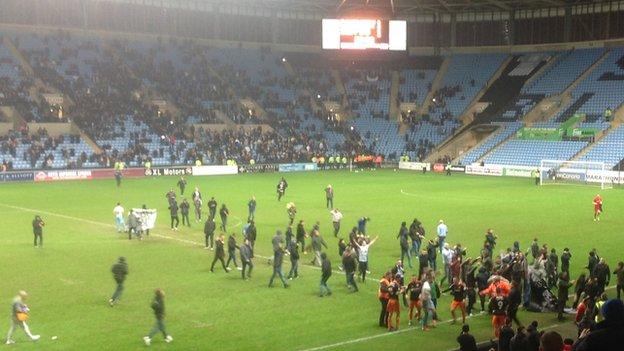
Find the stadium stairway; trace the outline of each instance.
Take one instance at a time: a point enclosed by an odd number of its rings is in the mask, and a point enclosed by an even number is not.
[[[344,117],[348,119],[352,119],[353,115],[349,107],[348,97],[345,86],[340,73],[339,70],[332,68],[331,70],[331,74],[336,90],[341,97],[341,110]]]
[[[490,149],[481,155],[476,161],[478,163],[482,162],[484,160],[500,146],[512,139],[516,136],[516,133],[511,133],[505,138],[501,140],[490,148]]]
[[[527,127],[529,127],[538,122],[545,122],[549,120],[562,108],[570,103],[571,98],[571,94],[549,97],[545,98],[537,104],[524,116],[523,121]]]
[[[390,120],[395,120],[400,121],[400,112],[399,107],[397,102],[398,98],[400,83],[400,75],[398,71],[392,69],[391,74],[391,83],[389,99],[389,107],[388,111],[389,111]],[[400,132],[399,134],[404,134],[405,131]]]
[[[3,45],[10,51],[12,55],[18,62],[21,68],[29,77],[33,78],[33,84],[29,89],[29,94],[33,101],[41,103],[43,98],[39,91],[48,92],[61,95],[64,97],[64,107],[67,108],[73,106],[74,104],[73,100],[68,96],[64,94],[54,86],[47,84],[36,75],[29,61],[19,50],[8,36],[3,36]]]
[[[443,82],[444,77],[446,74],[450,65],[452,58],[448,56],[444,58],[444,59],[438,70],[434,79],[432,82],[431,87],[421,107],[419,113],[422,114],[428,113],[430,104],[432,100],[434,95],[440,88]]]
[[[580,75],[560,94],[563,95],[571,94],[574,89],[598,67],[599,67],[604,60],[609,56],[610,49],[606,49],[599,58]]]
[[[434,162],[442,156],[449,155],[453,158],[457,157],[457,155],[453,156],[451,154],[443,153],[454,150],[459,150],[457,147],[453,146],[455,144],[454,140],[468,130],[478,124],[474,119],[475,112],[483,110],[485,105],[480,101],[485,92],[499,78],[513,58],[509,55],[501,64],[495,73],[490,77],[486,83],[474,97],[470,103],[462,113],[457,118],[462,124],[451,134],[433,149],[426,158],[426,162]],[[432,83],[431,96],[428,95],[423,106],[428,105],[427,102],[430,101],[435,91]],[[446,64],[450,64],[450,60],[446,58],[442,65]],[[436,77],[436,80],[442,70],[442,66]]]
[[[0,114],[5,116],[8,122],[9,122],[13,123],[15,127],[17,127],[26,123],[28,123],[27,122],[16,109],[12,106],[0,106]]]

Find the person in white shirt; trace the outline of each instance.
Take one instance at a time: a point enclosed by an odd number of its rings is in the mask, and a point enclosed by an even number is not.
[[[330,212],[332,219],[333,226],[334,230],[334,236],[336,237],[339,232],[340,228],[340,222],[343,217],[343,214],[339,211],[340,210],[336,208],[331,211]]]
[[[118,204],[114,207],[113,211],[115,218],[116,226],[118,233],[125,231],[124,213],[124,209],[119,202]]]
[[[445,274],[442,279],[441,278],[440,284],[446,279],[449,285],[451,284],[452,280],[451,267],[451,263],[453,259],[455,252],[452,248],[451,250],[449,243],[445,243],[443,248],[442,251],[442,257],[444,265],[444,270]]]
[[[362,238],[360,243],[356,243],[358,250],[358,266],[361,279],[362,282],[365,282],[367,270],[368,270],[368,253],[370,246],[372,246],[378,238],[378,236],[374,238],[374,239],[367,243]]]
[[[440,249],[440,253],[442,253],[442,249],[444,245],[446,237],[448,232],[448,228],[446,224],[445,224],[443,220],[439,220],[439,223],[437,227],[438,244]]]
[[[423,312],[423,316],[421,321],[422,325],[422,330],[425,331],[429,330],[428,320],[433,318],[435,311],[435,307],[433,303],[432,296],[432,291],[431,284],[433,284],[433,279],[432,275],[428,275],[428,277],[423,277],[423,283],[420,298]]]

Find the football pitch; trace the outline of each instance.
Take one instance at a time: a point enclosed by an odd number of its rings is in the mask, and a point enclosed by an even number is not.
[[[534,236],[560,253],[564,247],[570,247],[572,280],[576,278],[586,264],[589,249],[596,248],[613,269],[622,257],[621,231],[624,202],[621,189],[602,190],[583,186],[534,186],[532,179],[466,176],[384,170],[360,172],[335,171],[279,174],[252,174],[212,177],[189,177],[185,195],[189,200],[194,187],[200,187],[205,203],[213,195],[220,206],[226,202],[231,214],[228,232],[236,231],[239,242],[250,196],[257,197],[256,220],[258,231],[252,280],[243,281],[237,269],[226,274],[217,264],[214,274],[209,271],[214,252],[203,249],[203,223],[192,222],[190,228],[180,226],[180,231],[170,231],[165,192],[174,187],[181,202],[176,177],[125,179],[119,189],[112,180],[0,185],[1,230],[0,305],[7,313],[0,321],[2,340],[9,327],[10,301],[19,289],[29,292],[30,322],[32,332],[43,336],[37,344],[27,341],[20,329],[15,333],[16,349],[75,350],[133,350],[145,348],[142,340],[155,321],[149,305],[155,288],[160,287],[166,292],[166,323],[174,342],[167,345],[159,334],[153,340],[151,348],[173,350],[446,350],[455,349],[460,326],[450,324],[449,295],[443,295],[437,309],[443,324],[427,332],[407,327],[407,310],[402,307],[400,332],[389,333],[378,325],[377,279],[399,258],[398,230],[401,222],[417,218],[423,223],[429,239],[433,238],[438,220],[443,218],[449,227],[448,243],[467,246],[469,258],[478,255],[487,229],[492,228],[499,237],[495,254],[518,241],[525,252]],[[266,259],[271,255],[271,239],[277,229],[284,231],[288,222],[285,205],[292,200],[298,206],[297,221],[304,218],[308,230],[318,219],[335,272],[329,281],[333,296],[318,298],[319,270],[309,266],[311,255],[302,255],[299,270],[301,277],[292,281],[289,290],[277,282],[272,289],[267,287],[272,270]],[[334,205],[344,213],[340,236],[346,238],[360,216],[370,216],[367,233],[381,237],[370,249],[370,278],[357,293],[348,293],[344,276],[337,271],[340,260],[323,189],[330,183],[335,189]],[[157,225],[148,239],[139,242],[115,231],[112,209],[120,201],[126,210],[143,205],[159,210]],[[119,256],[126,256],[130,271],[120,303],[113,308],[107,305],[115,286],[109,269]],[[477,341],[488,340],[492,334],[488,315],[476,315],[468,320]],[[45,220],[43,249],[33,248],[31,221],[36,213]],[[522,323],[538,320],[543,328],[558,324],[554,314],[519,312]],[[605,212],[600,222],[593,222],[592,198],[599,192],[603,195]],[[278,203],[274,188],[283,174],[289,183],[285,199]],[[291,266],[287,257],[282,271],[288,272]],[[406,271],[408,278],[418,267],[414,259],[414,268]]]

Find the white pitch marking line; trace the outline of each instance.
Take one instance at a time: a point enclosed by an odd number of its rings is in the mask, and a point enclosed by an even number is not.
[[[416,330],[420,328],[419,326],[412,326],[393,332],[387,332],[345,341],[321,346],[307,349],[299,350],[302,351],[316,351],[328,349],[350,344],[358,343],[370,340],[398,334]],[[452,322],[452,319],[440,322],[436,325],[448,324]],[[467,316],[466,319],[468,319],[482,315],[485,313],[481,312],[472,316]]]
[[[54,216],[71,220],[80,221],[91,224],[113,228],[117,227],[113,224],[100,222],[86,219],[43,210],[39,210],[17,206],[0,203],[0,206],[23,211]],[[149,235],[161,238],[180,242],[191,245],[204,247],[204,244],[196,241],[174,237],[156,233],[151,233]],[[322,268],[306,264],[301,264],[302,266],[319,270]],[[272,259],[272,257],[264,256],[255,254],[255,257],[266,259]],[[377,280],[373,278],[368,277],[365,279],[377,282]],[[235,227],[241,224],[242,222],[239,217],[234,217],[239,219],[240,223],[234,226]],[[344,274],[344,272],[338,271],[334,271],[335,273]]]

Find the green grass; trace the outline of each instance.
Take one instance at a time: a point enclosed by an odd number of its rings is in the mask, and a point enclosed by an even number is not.
[[[412,350],[416,339],[422,350],[446,350],[454,347],[459,327],[446,324],[425,334],[415,329],[390,335],[376,326],[378,314],[377,286],[374,280],[362,285],[360,294],[348,294],[342,275],[336,274],[328,281],[334,292],[332,297],[318,298],[319,271],[309,267],[300,267],[301,278],[292,282],[292,288],[266,288],[271,271],[265,259],[256,258],[253,280],[242,282],[238,271],[209,273],[213,253],[187,241],[201,243],[204,238],[199,224],[173,232],[169,230],[165,192],[176,184],[177,178],[125,179],[122,188],[116,188],[113,181],[92,181],[27,184],[2,184],[0,202],[2,210],[0,288],[0,301],[8,313],[12,297],[21,289],[29,291],[30,327],[43,338],[38,344],[30,344],[20,332],[15,335],[21,349],[72,350],[128,350],[144,348],[141,338],[152,327],[153,317],[149,304],[155,287],[162,287],[167,293],[167,326],[175,341],[168,345],[157,335],[151,348],[173,350],[207,349],[232,350],[300,350],[381,334],[386,336],[336,347],[343,350],[381,349]],[[602,191],[606,212],[599,224],[592,221],[592,200],[597,188],[574,186],[536,187],[527,179],[425,174],[388,171],[354,173],[328,172],[286,174],[289,185],[286,201],[294,201],[299,209],[298,216],[310,225],[317,220],[321,220],[321,230],[330,247],[328,252],[336,268],[339,262],[336,241],[331,234],[330,216],[325,208],[324,189],[329,182],[335,187],[335,205],[344,212],[342,234],[346,235],[359,216],[370,215],[369,233],[381,236],[370,252],[372,277],[377,278],[398,259],[399,245],[395,238],[400,222],[419,218],[425,225],[429,238],[433,235],[438,219],[444,219],[449,225],[449,242],[467,245],[470,256],[477,254],[486,229],[492,227],[499,236],[498,250],[508,247],[517,239],[525,250],[534,236],[558,250],[568,246],[573,254],[572,271],[574,278],[586,263],[587,252],[594,246],[612,265],[621,258],[620,233],[624,203],[619,189]],[[284,229],[287,222],[284,202],[276,202],[274,191],[279,173],[189,178],[188,195],[198,185],[205,198],[214,195],[219,203],[226,202],[232,214],[231,225],[240,234],[240,218],[246,218],[246,202],[253,193],[257,198],[258,241],[255,254],[266,256],[270,253],[270,240],[276,229]],[[112,209],[118,200],[127,209],[145,204],[160,211],[155,236],[141,242],[125,238],[114,231]],[[113,309],[106,302],[114,288],[109,266],[122,254],[128,260],[130,271],[121,303]],[[43,250],[32,248],[31,219],[39,212],[46,222]],[[478,340],[488,339],[492,331],[487,316],[477,316],[469,321]],[[557,323],[552,314],[529,314],[520,312],[523,321],[538,319],[544,326]],[[443,320],[450,319],[448,295],[440,301],[439,312]],[[8,317],[0,325],[2,334],[8,327]],[[401,328],[407,329],[405,308]],[[283,270],[290,269],[287,259]]]

